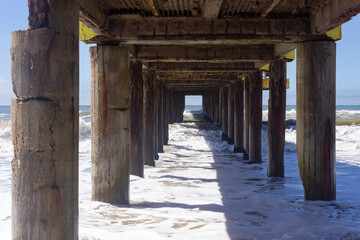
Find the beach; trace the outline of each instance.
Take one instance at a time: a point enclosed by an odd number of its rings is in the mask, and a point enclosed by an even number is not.
[[[215,123],[201,122],[189,122],[170,124],[169,145],[164,147],[165,153],[160,154],[160,159],[156,161],[156,167],[145,167],[145,178],[131,176],[130,191],[130,206],[120,206],[91,201],[91,135],[89,106],[81,106],[80,111],[79,182],[79,239],[244,239],[360,239],[360,141],[360,125],[356,125],[360,116],[360,107],[337,107],[337,120],[343,123],[336,126],[336,161],[337,201],[304,201],[303,190],[297,165],[296,146],[296,124],[287,124],[285,150],[285,178],[267,178],[267,108],[263,107],[263,163],[249,165],[242,158],[242,154],[233,154],[233,146],[221,141],[221,130]],[[10,239],[11,229],[11,164],[12,156],[10,106],[2,106],[0,110],[0,196],[0,239]],[[199,106],[187,107],[184,116],[202,115]],[[295,106],[288,106],[285,119],[290,120],[297,119]]]

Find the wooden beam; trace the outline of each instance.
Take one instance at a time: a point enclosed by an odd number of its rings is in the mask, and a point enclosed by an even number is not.
[[[160,18],[148,17],[146,18],[126,18],[110,19],[107,27],[108,33],[112,38],[108,40],[115,40],[119,41],[123,44],[154,44],[158,45],[163,44],[168,45],[207,44],[211,43],[218,44],[260,44],[280,42],[298,42],[312,39],[310,22],[308,18],[282,18],[278,19],[256,18],[211,19],[195,18]],[[95,37],[93,41],[88,42],[97,42],[100,39]]]
[[[207,63],[195,62],[191,63],[185,62],[152,62],[147,64],[147,68],[153,70],[157,72],[169,72],[173,73],[178,72],[241,72],[251,70],[255,70],[253,63]]]
[[[246,46],[242,45],[232,46],[164,46],[154,46],[140,45],[135,47],[134,55],[132,56],[144,62],[201,62],[218,63],[233,62],[237,63],[242,62],[253,62],[270,61],[275,59],[274,53],[274,49],[272,45],[250,45]]]
[[[208,18],[212,19],[217,18],[223,2],[223,0],[206,0],[204,1],[203,10],[203,18]]]
[[[96,33],[98,34],[107,35],[106,32],[106,14],[102,11],[100,7],[95,0],[78,0],[80,9],[79,16],[80,21],[90,28]]]
[[[157,10],[155,5],[154,0],[145,0],[145,2],[149,7],[150,8],[153,15],[155,16],[159,16],[159,12]]]
[[[357,15],[360,11],[360,4],[359,0],[335,0],[331,1],[321,9],[316,9],[311,18],[311,30],[312,34],[323,34],[332,29],[350,20],[353,16]]]
[[[267,9],[263,12],[261,16],[264,17],[265,17],[281,2],[281,0],[273,0],[273,1]]]

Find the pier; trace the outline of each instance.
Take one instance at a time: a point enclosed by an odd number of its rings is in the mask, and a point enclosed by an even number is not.
[[[268,164],[267,177],[284,177],[285,112],[286,100],[286,62],[294,60],[295,48],[297,56],[296,84],[297,96],[297,159],[306,200],[336,200],[335,157],[335,92],[336,40],[341,39],[341,25],[360,12],[360,0],[345,0],[289,1],[267,0],[252,1],[208,0],[191,1],[183,0],[102,1],[92,0],[28,0],[29,10],[28,30],[14,31],[11,36],[12,82],[16,98],[11,102],[12,133],[14,156],[12,164],[12,239],[78,239],[79,208],[78,202],[79,108],[79,41],[97,45],[90,48],[91,70],[92,200],[101,202],[124,205],[130,204],[130,174],[144,177],[144,165],[154,166],[169,142],[169,124],[182,122],[186,95],[202,95],[204,118],[220,124],[222,133],[218,140],[235,145],[234,151],[250,164],[262,164],[262,144],[268,144]],[[262,90],[269,90],[268,143],[262,143]]]

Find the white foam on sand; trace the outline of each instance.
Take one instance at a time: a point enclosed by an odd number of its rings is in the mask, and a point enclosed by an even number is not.
[[[302,187],[297,167],[296,146],[296,129],[291,127],[286,130],[285,161],[286,170],[284,179],[266,178],[267,164],[267,131],[264,125],[263,138],[263,164],[248,165],[240,159],[242,155],[232,153],[233,146],[221,141],[221,131],[209,123],[183,123],[170,125],[169,145],[156,163],[156,167],[145,167],[145,178],[131,176],[130,190],[131,206],[120,206],[91,201],[91,162],[90,123],[83,121],[80,125],[79,186],[79,206],[80,210],[79,223],[79,239],[85,240],[116,239],[326,239],[360,239],[359,227],[360,221],[360,150],[357,146],[360,133],[360,126],[336,126],[337,148],[337,201],[326,202],[322,201],[310,202],[304,201]],[[10,220],[11,154],[5,152],[0,161],[0,239],[10,239]]]

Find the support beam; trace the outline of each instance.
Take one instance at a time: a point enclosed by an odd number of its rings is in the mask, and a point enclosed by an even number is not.
[[[222,89],[222,107],[221,105],[222,111],[222,141],[228,141],[228,133],[227,135],[228,129],[228,90],[227,86],[224,86]]]
[[[335,111],[336,89],[335,85],[336,53],[336,43],[328,41],[317,41],[297,44],[297,79],[296,83],[297,91],[297,152],[300,175],[304,187],[306,200],[332,200],[336,199],[335,152]]]
[[[234,135],[235,133],[234,140],[234,152],[237,153],[244,153],[245,149],[244,144],[244,82],[242,81],[237,81],[235,82],[234,105]]]
[[[278,60],[270,63],[270,74],[269,93],[268,116],[268,169],[267,173],[268,177],[284,177],[284,158],[285,136],[285,124],[286,102],[286,60]]]
[[[137,45],[133,54],[138,60],[145,62],[205,62],[214,63],[231,62],[235,63],[244,62],[256,62],[269,61],[275,59],[273,45],[242,45],[228,46],[224,45],[214,46],[206,46],[202,45],[198,46],[167,46]]]
[[[281,18],[277,19],[269,18],[245,18],[223,19],[185,18],[148,18],[140,17],[138,18],[114,18],[109,20],[108,33],[112,38],[119,41],[124,44],[180,45],[209,44],[209,43],[218,44],[261,44],[285,42],[295,42],[313,39],[310,29],[310,22],[308,18]],[[93,41],[99,41],[96,37]]]
[[[29,26],[30,30],[11,32],[11,67],[13,88],[16,98],[11,100],[12,140],[14,151],[14,157],[12,163],[12,239],[78,239],[78,163],[79,119],[79,40],[78,17],[79,8],[77,2],[72,0],[64,0],[59,9],[57,1],[38,1],[30,6]],[[40,12],[37,4],[44,4]]]
[[[92,149],[92,200],[117,204],[129,204],[129,177],[130,155],[130,136],[129,132],[130,124],[129,86],[130,72],[129,51],[127,47],[111,46],[99,46],[90,48],[91,62],[91,91],[92,89],[91,97]]]
[[[151,166],[155,166],[155,108],[155,91],[154,93],[155,83],[154,72],[150,71],[143,71],[143,78],[144,82],[143,89],[144,96],[143,103],[143,121],[144,153],[144,164]]]
[[[228,143],[230,144],[234,144],[234,93],[235,95],[234,88],[234,84],[232,83],[230,83],[228,89],[228,127],[227,131],[228,137]]]
[[[143,119],[142,115],[143,105],[143,82],[142,67],[142,63],[138,61],[132,61],[130,65],[131,78],[130,79],[130,140],[131,138],[130,147],[130,174],[135,175],[140,177],[144,177],[144,171],[143,140]]]
[[[223,1],[224,0],[206,0],[204,1],[203,12],[203,18],[215,19],[218,17]]]
[[[321,8],[314,8],[311,19],[311,30],[312,34],[323,34],[332,29],[350,20],[353,16],[357,15],[360,11],[360,2],[357,0],[333,0]]]
[[[178,73],[185,72],[243,72],[255,70],[253,63],[212,63],[190,62],[192,63],[186,62],[152,62],[147,64],[149,70],[150,69],[159,72],[174,72],[172,73],[180,72]]]
[[[249,126],[249,153],[250,163],[262,163],[262,71],[257,71],[259,72],[254,73],[250,83],[250,92],[251,104]]]
[[[246,77],[244,82],[245,88],[245,107],[244,134],[244,145],[245,149],[244,156],[244,160],[249,160],[250,145],[249,140],[250,131],[249,127],[250,123],[251,100],[250,84],[250,80],[251,82],[253,78],[253,75],[248,76],[250,77]]]

